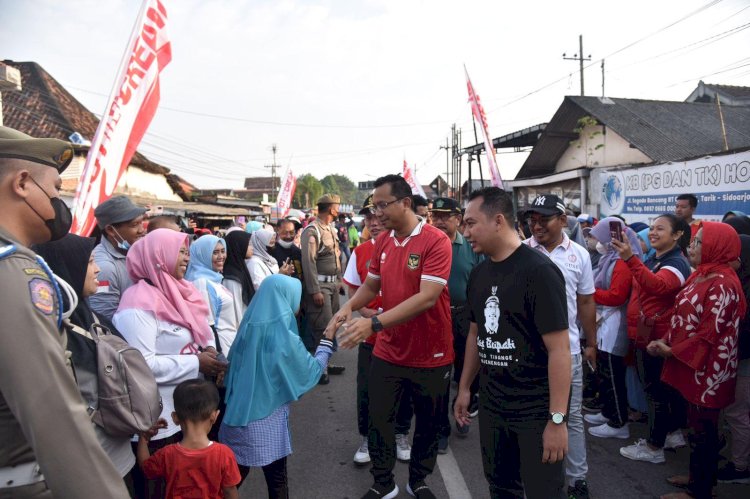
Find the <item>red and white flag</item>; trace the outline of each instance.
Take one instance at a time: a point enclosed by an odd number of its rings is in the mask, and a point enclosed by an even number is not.
[[[420,185],[412,168],[408,165],[406,160],[404,160],[403,165],[403,177],[410,186],[413,194],[418,194],[422,196],[422,197],[426,197],[425,193],[421,185]]]
[[[289,167],[280,188],[277,200],[278,219],[280,219],[285,217],[289,211],[296,188],[297,179],[292,170],[291,167]]]
[[[469,96],[469,100],[475,120],[481,124],[481,128],[484,140],[486,155],[488,162],[492,185],[504,189],[503,181],[498,168],[496,158],[496,154],[488,128],[487,119],[479,98],[474,89],[467,71],[464,66],[466,77],[467,85]]]
[[[148,127],[156,111],[160,98],[159,74],[171,60],[171,45],[166,31],[167,13],[161,0],[144,0],[143,4],[111,93],[103,116],[96,131],[76,192],[74,200],[72,233],[88,236],[95,226],[94,208],[111,197]]]

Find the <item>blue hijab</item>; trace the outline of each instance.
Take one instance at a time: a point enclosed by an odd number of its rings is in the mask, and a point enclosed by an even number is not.
[[[226,245],[225,240],[213,235],[205,235],[193,242],[190,247],[190,262],[185,277],[186,280],[193,281],[203,278],[215,283],[220,284],[223,278],[222,274],[213,270],[212,256],[217,244],[220,242],[226,251]]]
[[[230,366],[225,381],[227,387],[226,398],[227,406],[223,422],[228,425],[241,427],[268,416],[284,404],[297,400],[317,384],[322,373],[320,365],[307,351],[299,337],[295,315],[301,299],[302,288],[300,280],[279,274],[275,274],[264,279],[246,311],[229,355]]]
[[[656,252],[651,245],[650,241],[648,237],[651,228],[647,228],[638,232],[638,236],[640,240],[644,241],[647,251],[643,256],[643,260],[644,262],[655,255]]]

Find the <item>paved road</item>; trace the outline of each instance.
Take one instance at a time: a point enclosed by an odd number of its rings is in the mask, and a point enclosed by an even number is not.
[[[352,499],[360,498],[373,482],[368,467],[358,467],[353,464],[352,458],[359,443],[357,431],[355,406],[356,350],[338,352],[334,357],[334,363],[347,366],[343,376],[332,376],[330,385],[316,387],[291,407],[291,423],[293,452],[288,461],[290,492],[291,498]],[[665,482],[665,477],[687,472],[688,450],[684,449],[667,453],[667,464],[657,465],[630,461],[620,456],[618,450],[625,441],[593,439],[587,439],[590,489],[592,497],[614,499],[653,498],[665,493],[678,491]],[[483,476],[478,433],[475,422],[467,438],[451,437],[449,454],[438,456],[438,466],[427,482],[439,499],[489,498],[487,486]],[[264,480],[260,469],[254,469],[240,491],[242,498],[267,498]],[[750,485],[721,485],[716,488],[719,499],[750,497]],[[409,498],[404,489],[408,475],[407,463],[397,463],[395,471],[397,484],[402,490],[398,497]],[[632,424],[631,429],[632,439],[644,436],[646,431],[645,424]]]

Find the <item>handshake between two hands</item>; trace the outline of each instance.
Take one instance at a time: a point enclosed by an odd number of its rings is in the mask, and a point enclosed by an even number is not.
[[[352,319],[352,311],[346,304],[342,309],[333,316],[324,332],[324,336],[332,341],[341,327],[342,331],[338,336],[338,343],[341,348],[346,349],[350,349],[356,346],[373,334],[371,318],[360,318]]]

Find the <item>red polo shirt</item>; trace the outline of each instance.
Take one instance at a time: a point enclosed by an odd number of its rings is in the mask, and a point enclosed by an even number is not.
[[[420,221],[409,236],[399,241],[393,232],[381,234],[377,239],[368,274],[371,278],[380,280],[383,310],[388,311],[419,292],[422,280],[441,284],[443,289],[437,301],[433,307],[404,323],[380,331],[373,353],[376,357],[397,365],[421,368],[432,368],[451,364],[454,359],[449,293],[447,283],[450,274],[452,255],[451,242],[442,231]]]

